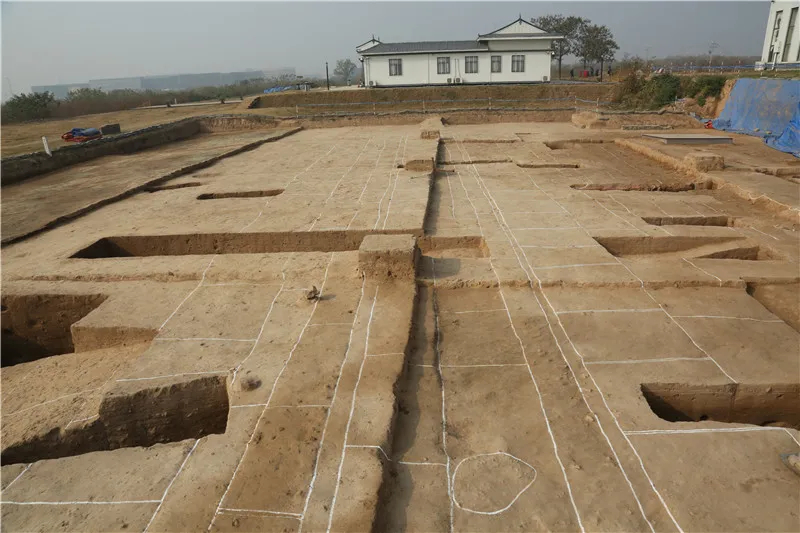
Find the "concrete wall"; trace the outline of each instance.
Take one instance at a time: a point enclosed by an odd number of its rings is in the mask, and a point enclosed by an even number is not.
[[[431,84],[447,84],[449,79],[461,78],[463,83],[498,83],[521,82],[540,82],[549,80],[551,56],[549,50],[540,50],[481,52],[426,54],[410,54],[391,56],[365,56],[365,84],[371,81],[380,86],[424,85]],[[389,76],[389,59],[402,58],[402,76]],[[511,72],[512,63],[512,55],[525,55],[525,72]],[[465,73],[465,57],[478,55],[478,73]],[[437,74],[437,57],[450,57],[450,74]],[[501,55],[501,73],[491,73],[491,55]],[[501,43],[508,46],[513,43]]]
[[[766,26],[761,61],[767,63],[791,63],[800,62],[800,1],[776,1],[771,3],[769,15]],[[775,21],[780,13],[780,26],[777,37],[774,36]],[[774,57],[771,62],[769,56],[771,47],[777,55],[777,61]],[[790,24],[794,10],[794,30],[790,33]],[[790,46],[786,49],[786,41],[791,37]]]

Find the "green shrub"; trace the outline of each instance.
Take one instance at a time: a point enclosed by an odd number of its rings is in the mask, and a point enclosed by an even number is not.
[[[681,81],[679,77],[669,74],[655,75],[649,79],[637,96],[637,100],[640,106],[652,109],[662,107],[671,103],[677,99],[681,94]]]
[[[727,79],[725,76],[717,75],[704,75],[690,78],[684,78],[682,81],[683,96],[697,98],[698,96],[707,97],[719,97]]]
[[[706,102],[706,97],[702,95],[701,94],[696,100],[699,106],[705,106]]]

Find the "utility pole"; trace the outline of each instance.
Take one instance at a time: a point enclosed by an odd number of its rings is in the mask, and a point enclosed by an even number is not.
[[[328,68],[328,62],[325,63],[326,67],[326,82],[328,92],[330,90],[330,86]]]
[[[719,45],[718,43],[712,41],[709,45],[709,71],[711,71],[712,63],[713,51],[720,46]]]

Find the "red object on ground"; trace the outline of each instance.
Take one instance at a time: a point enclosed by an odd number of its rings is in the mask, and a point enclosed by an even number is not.
[[[713,122],[714,121],[708,120],[710,121],[706,121],[704,125],[705,129],[714,129]]]
[[[92,140],[97,139],[102,137],[102,132],[95,135],[89,136],[76,136],[71,133],[73,132],[67,132],[60,137],[66,142],[86,142]]]

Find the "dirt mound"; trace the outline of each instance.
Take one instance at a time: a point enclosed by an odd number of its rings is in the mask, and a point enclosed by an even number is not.
[[[491,85],[457,86],[436,86],[405,88],[389,88],[341,91],[321,91],[278,93],[260,96],[257,103],[253,102],[253,107],[263,108],[286,107],[308,104],[341,104],[361,102],[378,102],[424,100],[461,100],[479,98],[508,99],[528,99],[577,97],[582,99],[607,101],[612,98],[614,84],[585,84]]]

